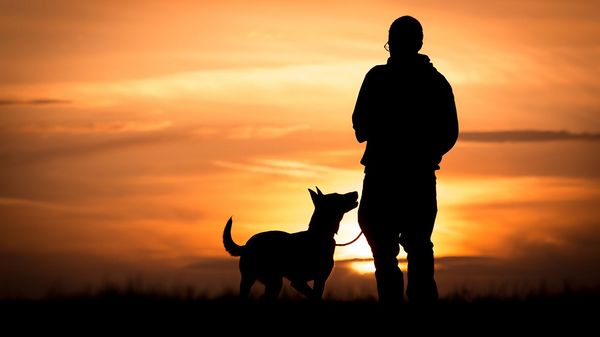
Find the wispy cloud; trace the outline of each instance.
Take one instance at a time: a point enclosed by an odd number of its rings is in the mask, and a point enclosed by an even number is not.
[[[5,105],[51,105],[68,104],[73,103],[69,100],[60,99],[42,98],[36,99],[29,99],[25,100],[19,99],[0,99],[0,106]]]
[[[461,133],[459,140],[466,142],[484,142],[488,143],[495,142],[535,142],[558,141],[569,141],[573,140],[590,141],[600,141],[600,133],[575,133],[563,130],[558,131],[546,130],[507,130],[505,131],[466,131]]]
[[[364,63],[347,61],[335,64],[314,64],[260,67],[240,67],[233,69],[223,69],[182,72],[131,80],[108,82],[83,83],[76,89],[79,100],[86,103],[97,102],[102,106],[105,102],[128,101],[133,99],[154,100],[174,100],[191,97],[195,100],[203,102],[226,102],[230,104],[256,104],[289,108],[291,101],[295,106],[314,105],[330,106],[338,104],[331,96],[339,98],[348,95],[354,99],[357,84],[361,81],[362,74],[355,70],[364,68]],[[66,89],[71,94],[73,89],[56,87],[57,95]],[[318,113],[313,109],[304,111],[309,114]],[[347,80],[340,81],[340,77]]]
[[[170,203],[169,200],[164,200],[157,197],[136,199],[136,198],[121,198],[119,202],[113,204],[98,202],[94,204],[72,202],[74,201],[61,202],[9,197],[0,197],[0,207],[8,209],[26,209],[32,212],[45,212],[54,216],[68,216],[71,220],[64,220],[65,225],[72,221],[80,221],[85,218],[88,224],[94,223],[94,221],[118,221],[122,220],[129,221],[150,220],[155,221],[160,219],[175,222],[189,223],[196,221],[203,217],[203,213],[195,208],[188,207],[179,203]],[[147,207],[154,204],[157,207]]]
[[[60,204],[44,201],[35,200],[22,198],[0,197],[0,207],[19,207],[38,208],[52,210],[66,210],[70,208]]]
[[[258,159],[248,163],[240,163],[224,161],[214,161],[213,164],[217,166],[244,171],[259,173],[282,175],[296,177],[314,177],[326,173],[337,172],[341,169],[331,167],[311,164],[294,161],[277,160],[267,159]]]
[[[10,163],[19,165],[37,163],[49,160],[54,160],[80,156],[86,156],[134,147],[169,143],[179,141],[186,139],[190,139],[190,133],[184,130],[176,130],[169,129],[165,130],[158,130],[151,132],[123,133],[114,133],[100,140],[80,140],[67,143],[60,142],[52,146],[27,150],[23,151],[0,153],[0,159],[5,164]]]
[[[30,124],[21,128],[22,132],[30,133],[49,134],[78,134],[101,133],[131,133],[157,131],[170,127],[173,123],[168,120],[163,120],[161,121],[124,121],[102,122],[97,122],[73,124]]]
[[[236,128],[230,130],[226,138],[243,140],[248,139],[273,139],[283,137],[292,133],[309,129],[309,125],[293,125],[289,126],[244,126]]]
[[[236,140],[264,140],[281,138],[289,135],[293,133],[310,129],[309,124],[300,124],[296,125],[249,125],[226,127],[203,126],[196,128],[193,132],[193,134],[201,137],[212,138],[216,137],[220,138]]]

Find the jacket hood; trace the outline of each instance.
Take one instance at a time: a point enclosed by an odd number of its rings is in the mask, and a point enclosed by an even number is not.
[[[403,69],[410,68],[414,69],[427,70],[425,69],[433,70],[435,69],[428,56],[424,54],[415,54],[410,56],[402,57],[388,57],[387,65],[394,68]]]

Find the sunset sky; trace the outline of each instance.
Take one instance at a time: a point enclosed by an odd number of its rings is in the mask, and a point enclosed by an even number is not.
[[[233,238],[241,244],[256,232],[275,229],[292,232],[306,229],[313,208],[307,189],[318,185],[325,193],[361,191],[363,172],[359,161],[365,146],[355,141],[350,116],[364,75],[373,65],[385,63],[388,55],[384,48],[390,23],[401,15],[413,15],[421,21],[425,34],[423,51],[453,86],[462,131],[458,144],[444,159],[438,175],[439,213],[433,238],[442,295],[460,288],[536,287],[543,281],[553,284],[600,285],[600,7],[599,1],[528,0],[512,1],[341,1],[150,1],[0,0],[0,296],[39,296],[51,290],[72,291],[138,278],[148,285],[171,287],[191,285],[208,294],[238,287],[237,259],[227,256],[220,239],[227,218],[234,215]],[[326,293],[334,296],[373,294],[372,262],[347,261],[371,257],[363,237],[356,244],[336,249],[337,265]],[[359,231],[355,210],[344,217],[337,242],[350,241]]]

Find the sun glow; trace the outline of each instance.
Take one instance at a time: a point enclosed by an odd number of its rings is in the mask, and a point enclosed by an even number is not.
[[[375,267],[373,261],[354,261],[350,263],[350,265],[351,269],[355,272],[359,274],[373,274],[375,271]]]
[[[350,268],[355,272],[362,275],[369,274],[373,274],[375,271],[375,267],[373,261],[354,261],[350,262]],[[404,272],[406,272],[407,268],[407,263],[404,261],[400,261],[399,264],[400,269]]]

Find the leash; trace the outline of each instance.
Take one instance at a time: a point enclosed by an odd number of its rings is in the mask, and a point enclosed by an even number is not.
[[[346,246],[351,244],[357,241],[363,234],[363,232],[361,231],[356,238],[349,242],[342,244],[337,244],[336,242],[335,246]]]

